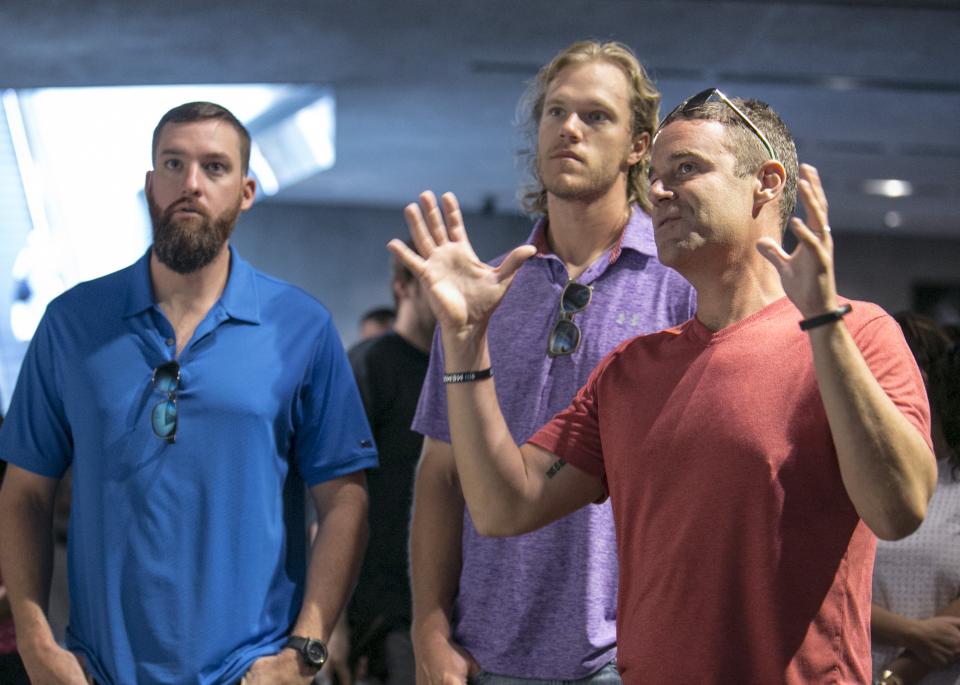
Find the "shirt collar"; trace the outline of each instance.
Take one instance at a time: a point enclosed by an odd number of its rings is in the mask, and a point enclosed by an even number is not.
[[[614,252],[617,253],[624,248],[628,248],[645,255],[653,257],[657,257],[657,250],[654,238],[652,221],[648,214],[637,205],[632,205],[632,212],[626,226],[620,242]],[[612,261],[616,259],[612,254]]]
[[[618,242],[610,254],[610,263],[616,262],[624,248],[646,255],[656,257],[657,253],[653,234],[651,218],[635,203],[631,208],[631,215]],[[552,254],[546,237],[548,222],[545,217],[541,217],[535,224],[528,238],[527,243],[536,246],[538,256],[544,256]]]
[[[227,283],[218,303],[231,318],[256,324],[260,324],[260,306],[256,280],[256,271],[244,260],[240,257],[235,248],[230,245],[230,270]],[[123,317],[134,316],[156,305],[150,278],[149,263],[152,248],[148,248],[145,254],[131,266],[127,302]]]
[[[154,302],[149,272],[149,263],[151,248],[148,248],[145,254],[130,267],[127,288],[127,301],[123,316],[127,318],[140,313],[152,307]]]
[[[256,280],[256,271],[244,260],[240,257],[235,248],[230,245],[231,265],[229,277],[220,301],[226,312],[232,318],[256,324],[260,324],[260,305]]]

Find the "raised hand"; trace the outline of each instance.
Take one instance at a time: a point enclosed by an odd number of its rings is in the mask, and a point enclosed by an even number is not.
[[[777,269],[785,292],[806,319],[838,308],[833,257],[833,242],[828,220],[828,203],[817,171],[812,165],[802,164],[799,171],[798,191],[805,209],[806,221],[795,217],[790,220],[790,229],[799,241],[794,251],[788,255],[776,241],[768,237],[760,239],[756,247]]]
[[[537,250],[528,244],[513,250],[498,268],[489,267],[478,259],[469,241],[456,197],[450,192],[442,196],[442,212],[433,193],[427,190],[419,196],[419,204],[412,203],[405,208],[404,215],[417,251],[410,250],[401,240],[391,240],[388,247],[418,279],[428,296],[431,308],[445,334],[452,334],[459,338],[468,339],[484,332],[490,316],[505,294],[517,270]]]

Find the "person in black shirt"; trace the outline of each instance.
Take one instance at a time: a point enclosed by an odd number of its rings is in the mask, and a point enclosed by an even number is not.
[[[422,444],[422,436],[410,429],[427,367],[435,320],[417,279],[395,258],[392,263],[392,283],[397,315],[393,331],[361,342],[349,350],[349,356],[380,457],[380,467],[367,473],[370,504],[369,516],[370,536],[368,550],[348,612],[351,642],[351,665],[365,657],[367,676],[387,685],[414,685],[415,671],[410,636],[411,604],[408,574],[408,526],[415,472]]]

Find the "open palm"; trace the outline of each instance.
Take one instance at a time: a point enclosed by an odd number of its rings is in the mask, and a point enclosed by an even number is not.
[[[442,196],[442,212],[433,193],[427,191],[421,194],[419,205],[413,202],[405,208],[404,213],[416,251],[397,239],[390,241],[388,247],[418,279],[428,295],[430,305],[442,328],[449,333],[469,336],[483,331],[490,316],[502,299],[516,272],[523,262],[535,253],[535,247],[527,245],[514,249],[498,268],[493,268],[478,259],[469,241],[456,197],[450,192]]]
[[[777,269],[785,292],[805,318],[818,315],[837,308],[837,302],[833,257],[833,242],[828,221],[828,208],[826,196],[815,167],[804,164],[800,166],[798,191],[806,211],[806,222],[794,217],[790,222],[790,228],[799,241],[792,254],[786,254],[778,242],[769,237],[760,239],[757,246],[760,251]]]

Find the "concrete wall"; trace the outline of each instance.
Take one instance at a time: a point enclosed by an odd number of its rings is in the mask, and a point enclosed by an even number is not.
[[[401,209],[339,208],[264,202],[256,205],[241,218],[232,241],[245,259],[264,271],[300,286],[316,297],[331,311],[344,343],[348,346],[357,339],[357,320],[366,310],[379,305],[393,305],[389,282],[389,253],[385,244],[392,238],[409,236]],[[489,216],[467,215],[466,220],[474,247],[481,259],[490,259],[524,241],[530,233],[531,224],[525,217],[498,215]]]
[[[960,288],[960,241],[941,238],[917,237],[893,237],[877,233],[872,234],[844,232],[836,229],[835,245],[838,287],[841,293],[851,298],[875,301],[891,312],[914,308],[913,286],[927,284],[942,284]]]
[[[389,209],[308,206],[261,202],[242,217],[233,240],[243,255],[260,269],[299,285],[322,301],[332,312],[344,342],[349,346],[356,338],[357,318],[366,310],[379,304],[390,304],[387,240],[408,235],[400,207]],[[924,282],[946,282],[960,286],[960,241],[919,237],[907,238],[847,231],[838,226],[835,232],[839,292],[849,297],[877,302],[891,312],[912,307],[912,285]],[[531,227],[526,217],[507,215],[469,215],[465,218],[475,248],[482,259],[490,259],[525,240]]]

